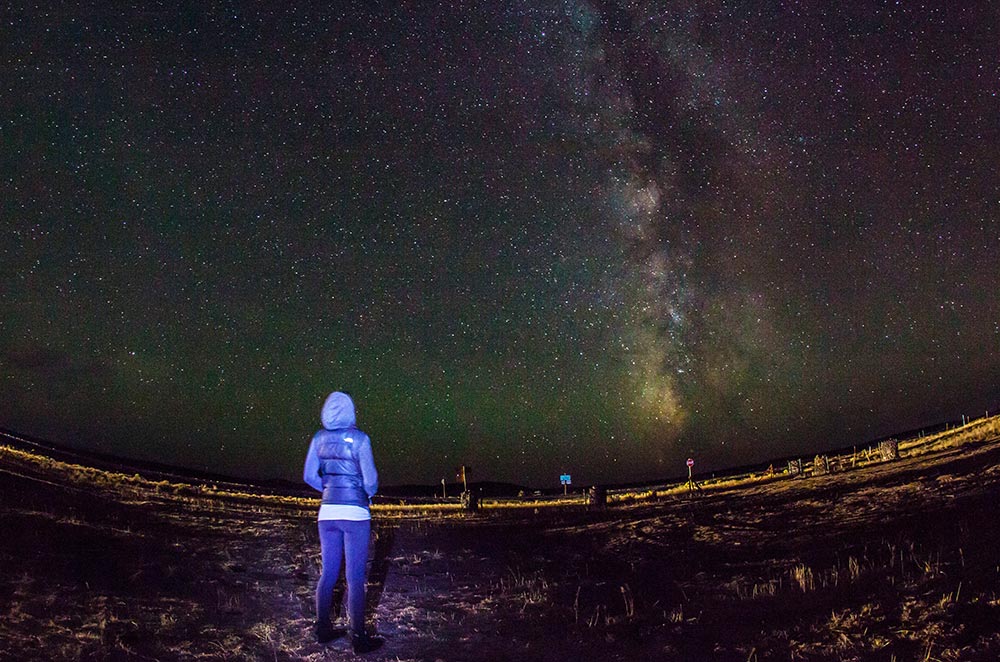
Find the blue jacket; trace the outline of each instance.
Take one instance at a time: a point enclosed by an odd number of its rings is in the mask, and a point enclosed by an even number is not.
[[[323,494],[322,503],[368,507],[371,498],[377,492],[378,476],[374,461],[369,437],[356,427],[354,403],[348,395],[334,391],[325,401],[321,415],[323,427],[313,437],[307,454],[303,471],[303,478],[305,482]]]

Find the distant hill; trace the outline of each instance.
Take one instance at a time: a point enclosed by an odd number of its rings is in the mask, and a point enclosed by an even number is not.
[[[109,454],[72,448],[0,428],[0,442],[24,450],[42,453],[57,460],[125,474],[138,474],[144,478],[155,481],[165,481],[222,486],[261,493],[299,496],[315,494],[313,490],[303,484],[282,479],[251,480],[148,461],[128,459]]]
[[[114,455],[74,448],[0,428],[0,442],[29,451],[38,451],[58,460],[126,474],[136,473],[148,479],[211,485],[260,493],[293,496],[317,496],[316,492],[301,482],[284,479],[247,479],[155,462],[122,458]],[[877,445],[880,440],[891,438],[904,439],[942,431],[965,421],[951,420],[837,449],[817,449],[791,456],[776,458],[746,465],[708,472],[696,472],[695,476],[699,478],[709,475],[716,477],[734,476],[766,470],[770,464],[779,469],[792,459],[811,459],[813,455],[845,453],[855,447],[859,449]],[[541,489],[499,481],[478,481],[469,483],[470,488],[486,498],[513,497],[524,495],[558,495],[563,491],[558,487]],[[379,496],[383,498],[432,499],[443,497],[441,484],[427,485],[381,485]],[[639,489],[686,479],[686,475],[678,474],[657,479],[603,485],[609,489]],[[446,496],[450,498],[460,496],[462,484],[455,482],[446,484]]]
[[[444,496],[441,485],[432,486],[426,485],[409,485],[387,486],[380,488],[380,495],[387,497],[423,497],[427,498],[458,497],[462,491],[462,483],[447,483]],[[521,493],[532,494],[534,490],[526,486],[504,482],[484,481],[469,482],[470,490],[478,492],[485,497],[508,497],[517,496]]]
[[[316,492],[304,483],[282,479],[247,479],[149,461],[128,459],[105,453],[78,449],[4,429],[0,429],[0,442],[24,450],[41,453],[54,459],[120,473],[131,474],[136,473],[147,479],[214,485],[266,493],[294,496],[316,496]],[[380,487],[380,495],[384,497],[415,497],[433,498],[441,496],[441,485],[390,485]],[[470,483],[470,489],[478,490],[483,497],[499,497],[516,496],[521,492],[531,494],[533,490],[525,486],[502,482],[480,481]],[[462,492],[461,483],[447,484],[447,495],[456,497]]]

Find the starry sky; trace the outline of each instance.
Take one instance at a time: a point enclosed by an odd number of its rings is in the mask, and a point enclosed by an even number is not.
[[[580,486],[683,475],[687,456],[707,471],[854,444],[1000,406],[1000,10],[991,2],[522,0],[431,3],[365,2],[149,2],[123,11],[80,1],[8,4],[0,16],[0,426],[73,446],[239,476],[296,479],[326,393],[340,388],[354,395],[385,484],[435,483],[466,463],[473,478],[554,487],[564,471]]]

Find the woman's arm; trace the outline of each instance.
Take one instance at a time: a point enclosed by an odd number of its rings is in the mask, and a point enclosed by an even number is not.
[[[357,451],[359,464],[361,469],[364,486],[365,491],[370,498],[377,493],[378,485],[378,475],[375,464],[371,447],[370,439],[366,439],[360,446]]]
[[[306,456],[303,472],[303,480],[312,487],[318,491],[323,492],[322,481],[319,474],[320,462],[315,446],[315,442],[311,440],[309,449]]]

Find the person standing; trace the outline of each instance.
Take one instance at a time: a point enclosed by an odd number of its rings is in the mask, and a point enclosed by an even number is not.
[[[377,649],[384,640],[366,633],[364,614],[366,580],[371,518],[369,505],[378,488],[378,478],[369,437],[357,428],[354,402],[347,393],[334,392],[327,397],[321,411],[322,428],[312,438],[306,458],[303,473],[304,481],[322,494],[318,523],[322,560],[322,571],[316,589],[316,638],[319,643],[326,643],[340,636],[333,628],[330,619],[333,593],[343,559],[345,570],[352,646],[355,653],[364,653]]]

